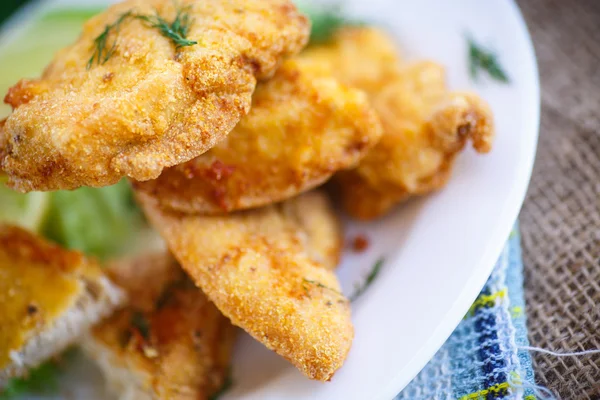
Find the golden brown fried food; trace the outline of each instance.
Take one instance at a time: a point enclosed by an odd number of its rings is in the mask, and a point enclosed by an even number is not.
[[[354,166],[377,143],[382,133],[378,118],[362,92],[342,86],[328,74],[324,75],[307,65],[303,66],[291,60],[284,64],[270,81],[259,86],[254,96],[251,111],[230,134],[227,138],[205,154],[187,163],[168,169],[156,180],[136,184],[137,188],[150,194],[158,200],[163,207],[178,211],[215,214],[257,207],[286,199],[313,188],[330,178],[334,172]]]
[[[342,27],[336,32],[331,40],[322,44],[309,46],[301,53],[300,60],[312,64],[314,68],[320,68],[323,73],[335,76],[349,86],[358,88],[364,91],[370,96],[377,94],[386,86],[389,80],[394,79],[401,67],[397,43],[384,31],[378,28],[365,26],[359,27]]]
[[[78,41],[58,54],[38,80],[23,80],[10,89],[5,101],[15,109],[3,128],[8,138],[1,166],[10,177],[9,185],[18,191],[72,189],[83,185],[96,187],[116,184],[124,175],[141,181],[157,178],[164,168],[188,161],[205,152],[226,136],[249,109],[256,80],[269,78],[283,58],[295,54],[306,44],[310,23],[296,9],[291,0],[125,0],[87,22]],[[169,39],[160,26],[152,26],[160,17],[166,25],[179,26],[176,30],[196,43],[180,47],[181,40]]]
[[[329,380],[344,361],[350,348],[353,336],[349,302],[340,292],[340,286],[336,277],[327,264],[322,264],[313,254],[322,250],[307,241],[306,223],[314,218],[328,218],[329,211],[322,193],[310,192],[288,202],[260,209],[223,216],[203,216],[172,213],[161,209],[152,198],[143,193],[137,195],[149,219],[164,237],[174,255],[196,283],[225,315],[236,325],[241,327],[258,340],[288,360],[310,378],[325,381]],[[308,218],[297,213],[315,213],[315,217]]]
[[[150,254],[128,261],[124,261],[111,266],[109,274],[115,282],[126,290],[131,300],[128,306],[94,329],[83,344],[84,349],[100,365],[110,389],[118,398],[147,399],[197,400],[208,399],[223,386],[229,366],[235,334],[235,328],[191,281],[171,256],[167,254]]]
[[[455,159],[470,139],[478,152],[485,153],[491,150],[494,133],[493,118],[490,108],[483,100],[474,94],[451,92],[447,89],[443,69],[440,65],[430,62],[401,65],[399,57],[391,61],[389,44],[381,45],[380,34],[373,33],[373,28],[346,28],[341,30],[330,44],[311,48],[302,56],[303,62],[320,65],[322,69],[331,71],[344,83],[366,90],[374,107],[379,114],[384,130],[383,138],[367,155],[355,169],[338,173],[335,180],[339,188],[345,209],[354,217],[366,220],[384,215],[395,205],[412,196],[423,195],[444,187],[450,176]],[[339,60],[360,70],[371,71],[367,79],[355,74],[353,70],[341,68]],[[363,48],[382,53],[380,57],[362,55]]]
[[[305,249],[312,260],[331,270],[336,269],[340,262],[344,241],[342,225],[328,197],[317,192],[304,195],[294,200],[284,202],[279,206],[284,218],[295,225],[302,236]]]
[[[47,242],[20,228],[0,224],[0,389],[6,384],[9,378],[23,375],[49,358],[60,353],[79,339],[91,326],[110,314],[125,301],[125,294],[105,277],[96,264],[84,258],[82,254],[65,250]]]

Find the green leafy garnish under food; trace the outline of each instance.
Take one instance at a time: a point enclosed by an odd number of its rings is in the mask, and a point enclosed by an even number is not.
[[[471,79],[478,80],[480,70],[486,71],[491,78],[503,83],[509,83],[510,79],[500,64],[495,54],[476,43],[471,37],[467,37],[469,48],[469,63]]]
[[[94,39],[94,53],[88,62],[87,67],[89,70],[94,64],[101,65],[107,62],[114,53],[118,42],[118,36],[121,25],[124,21],[130,18],[137,19],[146,22],[151,28],[155,28],[165,37],[171,40],[178,50],[181,47],[196,45],[197,41],[188,40],[187,36],[192,21],[189,13],[190,7],[185,7],[178,10],[175,19],[170,23],[157,13],[154,15],[147,15],[137,14],[132,11],[129,11],[121,15],[114,23],[107,25],[101,34]],[[111,34],[115,37],[110,45],[108,39]]]
[[[12,399],[29,394],[53,394],[57,392],[58,388],[58,380],[62,372],[58,365],[54,362],[47,362],[39,367],[30,371],[28,377],[15,379],[10,380],[6,387],[0,393],[0,400],[7,400]]]
[[[375,280],[380,272],[385,260],[384,258],[380,258],[375,264],[366,279],[364,283],[356,288],[356,292],[350,297],[350,301],[352,302],[359,298]]]
[[[36,232],[41,228],[47,216],[50,202],[50,193],[35,192],[23,194],[14,191],[8,188],[5,184],[6,178],[0,176],[0,222],[4,222],[20,226],[31,231]]]
[[[125,180],[116,185],[98,189],[85,187],[72,191],[61,191],[52,193],[49,216],[44,231],[46,236],[67,248],[79,250],[88,255],[96,256],[103,259],[120,254],[130,245],[135,232],[143,225],[141,214],[134,202],[132,191],[128,184]]]
[[[299,7],[301,11],[308,15],[312,23],[312,26],[309,45],[327,43],[339,29],[345,26],[352,25],[360,25],[361,23],[350,19],[343,14],[342,7],[338,5],[322,6],[311,6],[300,4]]]
[[[340,6],[333,6],[317,10],[308,10],[307,12],[312,22],[312,26],[310,38],[310,44],[318,44],[326,42],[330,40],[337,30],[350,23],[342,14]]]
[[[10,380],[5,388],[0,390],[0,400],[12,400],[18,398],[30,397],[32,395],[55,395],[59,389],[59,381],[61,376],[64,372],[65,367],[77,355],[77,350],[73,348],[65,352],[57,358],[47,362],[29,371],[28,376],[23,378],[15,378]]]

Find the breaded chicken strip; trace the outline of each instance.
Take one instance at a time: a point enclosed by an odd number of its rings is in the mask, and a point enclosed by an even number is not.
[[[394,206],[412,196],[428,194],[445,186],[450,178],[455,159],[469,140],[478,152],[485,153],[491,150],[494,133],[493,115],[488,105],[475,94],[451,92],[447,89],[443,67],[430,61],[401,65],[399,57],[390,61],[390,41],[381,41],[382,32],[374,33],[374,28],[353,28],[341,29],[330,44],[311,48],[301,56],[303,62],[317,65],[324,70],[330,71],[344,83],[366,90],[373,105],[380,117],[384,130],[383,138],[367,155],[355,169],[338,173],[335,180],[339,188],[345,209],[353,216],[359,219],[368,220],[384,215]],[[340,68],[340,60],[370,73],[356,75],[352,70]],[[381,52],[380,56],[366,56],[362,54],[363,48]]]
[[[133,260],[120,262],[110,267],[109,276],[129,294],[130,303],[108,320],[95,328],[83,343],[83,348],[99,365],[105,375],[109,390],[119,399],[136,399],[203,400],[208,399],[223,386],[229,367],[236,329],[191,281],[171,256],[167,254],[150,254]]]
[[[125,294],[105,277],[97,265],[79,253],[65,250],[47,242],[20,228],[0,224],[0,391],[10,378],[24,376],[30,368],[34,368],[53,356],[59,354],[83,336],[90,327],[111,314],[115,308],[124,303]]]
[[[9,137],[0,154],[6,154],[0,164],[10,177],[9,185],[18,191],[72,189],[83,185],[97,187],[116,184],[124,175],[141,181],[157,178],[164,168],[188,161],[205,152],[225,137],[248,111],[257,79],[266,79],[272,75],[283,58],[295,54],[305,46],[309,32],[309,21],[296,10],[291,0],[126,0],[88,21],[76,43],[60,52],[38,80],[22,80],[11,89],[4,100],[15,109],[2,128]]]
[[[162,210],[147,194],[139,193],[139,200],[149,219],[163,236],[174,255],[196,283],[225,315],[235,324],[292,363],[309,378],[324,381],[329,380],[342,365],[350,348],[353,336],[349,302],[341,293],[339,283],[331,268],[314,255],[321,250],[307,239],[306,223],[313,218],[329,219],[329,208],[323,194],[316,192],[310,192],[288,202],[260,209],[223,216],[201,216],[172,213]],[[315,214],[310,219],[301,214]]]
[[[378,118],[362,92],[342,86],[328,74],[323,75],[309,66],[303,66],[291,60],[283,65],[272,80],[257,87],[251,111],[229,135],[226,139],[208,152],[190,162],[168,169],[156,180],[135,184],[138,189],[149,193],[159,201],[162,207],[178,211],[214,214],[257,207],[284,200],[315,187],[330,178],[336,171],[355,166],[378,141],[382,133]]]
[[[364,91],[370,96],[376,95],[386,86],[388,82],[396,77],[401,65],[398,47],[392,37],[384,31],[378,28],[366,26],[351,26],[338,29],[330,41],[320,44],[308,46],[301,54],[300,60],[312,64],[313,68],[320,68],[324,74],[330,74],[336,77],[346,84]]]

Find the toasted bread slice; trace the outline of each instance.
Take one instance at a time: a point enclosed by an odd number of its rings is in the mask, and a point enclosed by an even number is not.
[[[83,342],[84,351],[97,361],[105,375],[110,391],[121,399],[187,399],[194,400],[207,399],[222,387],[229,366],[235,333],[235,328],[191,281],[171,256],[167,254],[154,254],[118,263],[110,268],[109,274],[113,280],[127,291],[130,301],[128,306],[103,323],[93,329]]]
[[[153,198],[139,191],[138,198],[150,221],[163,236],[174,255],[194,281],[231,321],[293,364],[310,379],[328,381],[344,362],[352,343],[353,333],[349,302],[340,291],[340,285],[331,267],[331,257],[318,257],[323,248],[308,240],[311,234],[305,224],[311,220],[329,218],[327,200],[322,192],[310,192],[284,203],[260,209],[223,216],[205,216],[181,214],[164,211]]]
[[[92,326],[108,315],[125,300],[125,294],[105,277],[97,265],[78,252],[68,251],[47,242],[20,228],[0,224],[0,387],[4,386],[10,378],[26,375],[27,371],[62,351],[75,342]]]

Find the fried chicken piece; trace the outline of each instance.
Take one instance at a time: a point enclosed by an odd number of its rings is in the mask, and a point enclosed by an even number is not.
[[[366,156],[355,169],[339,172],[334,179],[339,189],[344,207],[354,218],[368,220],[382,216],[391,210],[394,206],[412,196],[428,194],[445,186],[450,178],[454,162],[469,140],[478,152],[485,153],[491,150],[494,133],[493,115],[488,105],[475,94],[451,92],[446,87],[443,67],[431,62],[424,62],[402,65],[398,56],[395,61],[390,60],[390,45],[380,45],[379,35],[372,32],[373,28],[355,28],[342,29],[330,44],[311,48],[302,56],[303,62],[320,65],[322,69],[331,71],[344,83],[366,90],[373,105],[380,117],[384,131],[382,139]],[[349,65],[354,65],[359,70],[372,71],[366,79],[340,67],[340,60]],[[362,55],[363,48],[383,52],[380,57]]]
[[[249,110],[256,81],[271,77],[282,59],[295,54],[303,48],[309,35],[309,22],[289,0],[126,0],[88,21],[76,43],[58,53],[39,80],[21,80],[11,89],[4,100],[14,108],[3,129],[8,139],[0,154],[6,154],[0,165],[10,177],[9,185],[18,191],[72,189],[82,186],[100,187],[117,183],[124,175],[141,181],[157,178],[164,168],[188,161],[207,151],[226,136]],[[181,46],[181,38],[175,39],[162,28],[168,26],[187,37],[189,45]]]
[[[0,224],[0,388],[7,384],[10,378],[25,376],[29,369],[36,367],[51,357],[59,354],[79,339],[90,327],[109,315],[125,301],[125,294],[107,279],[95,263],[83,257],[81,253],[68,251],[51,244],[20,228]]]
[[[257,207],[284,200],[322,184],[337,171],[355,166],[379,140],[382,132],[378,117],[362,92],[342,86],[328,74],[324,75],[307,65],[303,66],[291,60],[283,65],[272,80],[259,86],[254,96],[251,111],[230,134],[227,138],[205,154],[187,163],[165,170],[159,179],[136,184],[138,189],[149,193],[159,201],[162,207],[178,211],[208,214],[215,214]]]
[[[174,255],[194,281],[231,321],[293,364],[309,378],[324,381],[329,380],[344,361],[350,348],[353,335],[349,301],[341,294],[339,283],[330,266],[313,255],[323,250],[306,238],[312,231],[304,227],[313,220],[330,218],[326,199],[320,192],[310,192],[287,202],[259,209],[222,216],[204,216],[174,213],[162,210],[150,196],[140,192],[138,198],[148,218],[163,236]]]
[[[310,64],[315,68],[320,68],[322,73],[334,76],[349,86],[354,87],[366,92],[370,96],[377,94],[387,85],[388,81],[395,78],[401,66],[401,60],[399,54],[398,47],[393,38],[384,31],[378,28],[366,26],[342,27],[336,32],[331,40],[324,43],[309,46],[301,54],[299,59]]]
[[[229,367],[236,330],[231,324],[193,283],[169,254],[148,254],[133,260],[123,261],[111,266],[109,273],[112,279],[128,293],[131,302],[108,320],[95,328],[83,343],[84,351],[99,364],[106,378],[110,391],[119,398],[143,399],[196,400],[208,399],[223,386]]]

